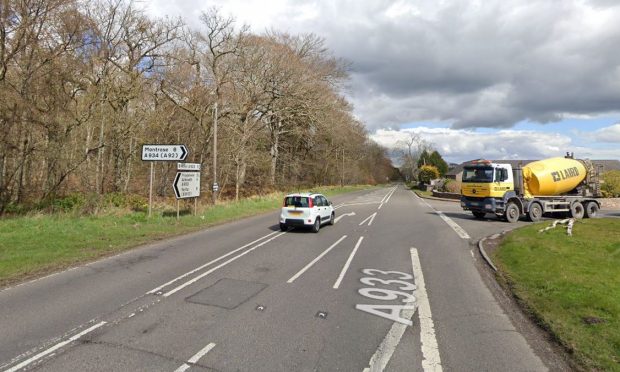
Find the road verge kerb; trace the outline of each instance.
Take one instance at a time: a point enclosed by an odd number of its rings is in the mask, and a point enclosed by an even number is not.
[[[495,265],[487,254],[484,248],[484,242],[489,237],[481,238],[478,242],[478,246],[480,253],[489,266],[496,272],[498,271],[497,267]]]

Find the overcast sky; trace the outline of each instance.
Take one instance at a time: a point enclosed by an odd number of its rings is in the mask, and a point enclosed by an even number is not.
[[[188,24],[198,26],[200,12],[214,6],[250,26],[253,32],[260,33],[270,28],[293,33],[314,33],[323,37],[334,55],[349,62],[351,80],[344,93],[353,104],[355,114],[367,127],[374,140],[388,147],[393,147],[412,130],[434,144],[447,160],[457,162],[480,157],[529,159],[560,155],[570,150],[580,157],[620,159],[620,0],[500,0],[456,1],[437,0],[399,1],[378,0],[366,1],[342,0],[153,0],[141,3],[153,16],[182,16]]]

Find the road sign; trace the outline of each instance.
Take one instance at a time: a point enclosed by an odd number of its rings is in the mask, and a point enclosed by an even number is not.
[[[216,192],[219,190],[219,186],[218,183],[213,183],[212,189],[215,193]]]
[[[201,169],[201,164],[199,163],[177,163],[177,170],[180,171],[200,171]]]
[[[196,172],[177,172],[173,185],[174,192],[177,199],[197,197],[200,195],[200,173]]]
[[[183,161],[187,157],[188,151],[185,145],[142,145],[142,161]]]

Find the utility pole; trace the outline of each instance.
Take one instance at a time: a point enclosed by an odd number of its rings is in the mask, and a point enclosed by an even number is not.
[[[217,184],[217,141],[218,133],[217,135],[218,125],[218,104],[217,99],[214,106],[214,117],[213,140],[213,178],[212,193],[213,203],[215,206],[217,199],[217,195],[219,187]]]

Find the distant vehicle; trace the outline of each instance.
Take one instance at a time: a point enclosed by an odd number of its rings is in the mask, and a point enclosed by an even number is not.
[[[558,157],[533,162],[513,169],[510,164],[498,164],[484,160],[474,161],[464,167],[461,190],[461,205],[464,210],[470,210],[476,218],[482,218],[488,213],[492,213],[510,222],[517,222],[521,216],[526,216],[533,222],[539,221],[544,214],[565,213],[576,219],[596,216],[601,204],[596,198],[600,197],[600,187],[599,170],[588,160],[573,159],[572,153],[563,158]]]
[[[323,224],[327,224],[334,225],[335,212],[331,202],[323,194],[311,193],[297,193],[287,195],[284,199],[280,217],[280,227],[281,231],[285,231],[290,227],[310,227],[313,232],[317,233]]]

